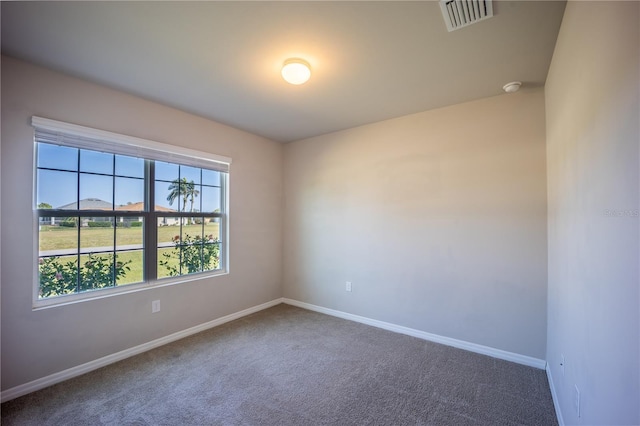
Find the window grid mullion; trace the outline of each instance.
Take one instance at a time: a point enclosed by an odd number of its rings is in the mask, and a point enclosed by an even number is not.
[[[201,236],[200,259],[200,266],[201,266],[200,270],[204,272],[204,244],[205,240],[204,227],[204,218],[202,218],[201,223],[202,223],[201,228]],[[203,195],[203,178],[204,178],[202,169],[200,169],[199,189],[200,191],[199,204],[198,208],[199,212],[203,212],[203,204],[202,206],[204,196]]]
[[[148,281],[157,280],[157,254],[158,250],[157,235],[158,224],[157,221],[157,213],[155,210],[155,162],[150,160],[145,160],[145,174],[147,182],[145,186],[145,193],[146,203],[145,210],[144,239],[145,243],[143,261],[144,279]]]
[[[112,280],[113,286],[117,286],[116,277],[116,264],[117,230],[117,224],[115,212],[116,210],[116,203],[115,205],[116,197],[116,178],[115,174],[116,168],[116,156],[112,153],[112,175],[113,173],[112,182],[112,205],[114,213],[113,220],[113,246],[112,269]]]
[[[80,209],[80,166],[81,168],[80,159],[80,151],[78,148],[77,153],[77,186],[76,203],[76,207],[78,211],[77,216],[76,226],[77,230],[77,274],[76,293],[81,293],[81,256],[80,254],[81,242],[80,225],[81,219],[79,211]]]
[[[184,246],[184,242],[182,238],[183,236],[183,224],[185,218],[181,217],[179,223],[180,246],[179,255],[179,276],[183,275],[182,267],[183,261]],[[180,165],[178,168],[178,211],[181,211],[180,206],[182,199],[183,193],[182,195],[181,174],[182,168]],[[184,212],[184,206],[182,206],[182,212]]]

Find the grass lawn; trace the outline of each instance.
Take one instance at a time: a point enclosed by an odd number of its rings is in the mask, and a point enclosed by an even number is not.
[[[143,229],[138,227],[124,228],[97,228],[81,227],[80,232],[80,240],[81,248],[113,247],[114,235],[115,235],[117,247],[129,245],[143,245]],[[39,234],[39,251],[61,250],[66,249],[76,250],[78,242],[78,228],[71,228],[52,226],[41,226]],[[219,223],[208,223],[203,225],[190,225],[176,226],[166,226],[158,227],[158,243],[171,243],[176,235],[181,235],[184,240],[187,236],[206,235],[212,235],[219,238]],[[118,285],[137,283],[143,281],[143,249],[117,252],[117,261],[126,263],[130,269],[123,277],[118,280]],[[179,257],[174,247],[158,248],[158,260],[168,260],[170,266],[179,267]],[[59,256],[56,263],[65,264],[70,261],[76,263],[77,256]],[[161,278],[169,276],[169,272],[166,267],[158,265],[157,276]],[[80,261],[81,267],[88,259],[88,255],[80,255]],[[108,256],[107,252],[95,255]],[[169,258],[163,257],[164,253],[170,254]]]
[[[39,235],[39,251],[45,251],[63,249],[77,249],[78,228],[70,228],[54,226],[42,226]],[[114,236],[114,228],[97,228],[81,227],[80,232],[80,248],[103,247],[113,246]],[[120,246],[127,245],[142,244],[143,236],[143,228],[115,228],[116,245]],[[180,235],[180,226],[163,226],[158,228],[158,242],[171,242],[175,235]],[[202,234],[202,225],[182,225],[182,232],[183,238],[187,235],[193,236]],[[212,234],[219,239],[219,223],[206,223],[204,227],[204,235]]]

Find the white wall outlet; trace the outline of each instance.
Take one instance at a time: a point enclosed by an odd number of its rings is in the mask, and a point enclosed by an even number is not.
[[[352,283],[350,281],[346,281],[346,285],[345,288],[347,292],[351,292],[352,290]]]
[[[578,418],[580,418],[580,392],[578,387],[576,386],[578,385],[573,385],[575,386],[574,399],[574,408],[576,412]]]
[[[564,378],[565,372],[565,358],[563,354],[561,354],[560,357],[560,363],[561,373]]]
[[[159,312],[161,308],[160,304],[160,300],[156,300],[152,301],[152,313],[154,313]]]

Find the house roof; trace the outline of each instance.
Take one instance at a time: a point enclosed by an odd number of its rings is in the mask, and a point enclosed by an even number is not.
[[[112,204],[103,200],[95,198],[87,198],[79,201],[79,209],[78,207],[78,203],[74,202],[56,208],[58,209],[69,210],[112,210]]]
[[[121,206],[116,207],[116,210],[123,211],[144,211],[144,202],[136,202],[138,203],[133,203]],[[158,205],[155,205],[154,211],[165,212],[177,212],[176,210]]]
[[[80,206],[79,210],[113,210],[112,204],[103,200],[95,198],[87,198],[79,201]],[[138,202],[121,206],[117,206],[114,210],[121,211],[144,211],[144,202]],[[56,208],[58,209],[65,210],[78,210],[77,203],[73,202]],[[176,210],[158,205],[155,206],[155,211],[164,212],[177,212]]]

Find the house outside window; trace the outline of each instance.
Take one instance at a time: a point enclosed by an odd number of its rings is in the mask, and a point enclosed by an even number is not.
[[[146,286],[183,281],[185,276],[202,277],[226,273],[228,269],[227,246],[227,193],[230,159],[145,140],[34,117],[35,137],[35,212],[37,219],[37,274],[34,300],[36,305],[90,297]]]

